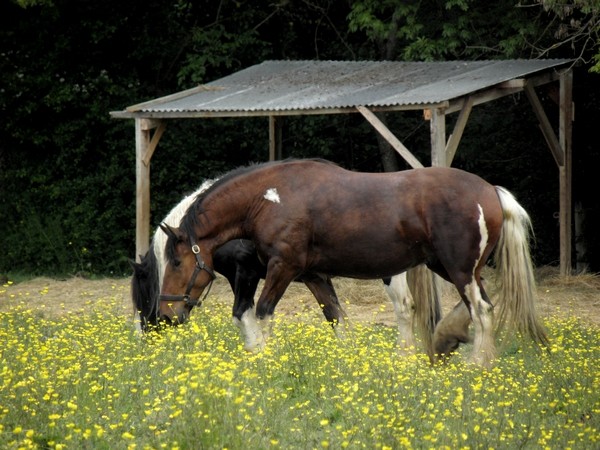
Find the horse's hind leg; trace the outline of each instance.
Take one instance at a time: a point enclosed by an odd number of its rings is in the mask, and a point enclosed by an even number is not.
[[[467,343],[471,342],[468,329],[471,322],[471,314],[465,303],[461,299],[450,313],[445,316],[436,326],[433,338],[433,344],[434,354],[443,361],[447,361],[453,351],[458,349],[460,343]]]
[[[466,286],[466,290],[470,293],[471,301],[471,314],[475,331],[472,354],[471,358],[473,362],[483,367],[490,367],[492,362],[496,357],[496,350],[493,323],[493,307],[479,280],[473,280],[471,284]]]
[[[488,369],[496,357],[496,350],[493,326],[493,307],[482,285],[478,275],[473,275],[470,282],[462,285],[462,289],[457,285],[462,298],[465,303],[469,308],[474,327],[474,336],[473,347],[471,358],[472,362]],[[460,315],[465,318],[464,312]]]
[[[338,298],[330,278],[318,275],[308,275],[304,274],[301,279],[314,296],[322,310],[326,320],[330,322],[335,329],[337,334],[346,326],[346,314],[339,302]]]
[[[406,271],[390,278],[383,279],[385,289],[392,303],[396,318],[398,330],[398,337],[397,342],[401,353],[414,353],[416,347],[413,328],[415,312],[415,306],[413,298],[408,288]]]
[[[433,343],[434,353],[442,359],[446,361],[455,350],[462,344],[472,343],[472,339],[469,333],[469,327],[472,322],[470,311],[465,302],[461,300],[455,306],[450,313],[445,316],[436,326],[433,338]],[[481,280],[483,297],[485,298],[485,284],[483,278]]]
[[[453,270],[447,272],[448,278],[453,282],[459,293],[465,306],[457,305],[451,313],[439,323],[434,334],[434,348],[437,355],[442,358],[446,357],[458,347],[460,343],[469,341],[468,328],[471,319],[474,326],[473,352],[472,350],[471,361],[483,367],[489,367],[496,356],[496,350],[493,326],[493,307],[483,287],[480,274],[483,263],[479,262],[472,273]],[[485,261],[484,257],[479,261]]]

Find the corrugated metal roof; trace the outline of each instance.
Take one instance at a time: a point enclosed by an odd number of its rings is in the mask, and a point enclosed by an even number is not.
[[[433,104],[451,100],[504,82],[568,64],[572,60],[555,59],[551,60],[503,60],[432,62],[314,61],[266,61],[215,81],[172,95],[127,108],[128,113],[146,113],[253,112],[340,109],[360,106],[375,107],[385,107]]]

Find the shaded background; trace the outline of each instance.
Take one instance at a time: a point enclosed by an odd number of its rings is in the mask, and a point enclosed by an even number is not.
[[[600,79],[593,69],[599,49],[599,7],[582,1],[578,9],[564,10],[562,2],[515,2],[500,0],[493,7],[466,0],[405,2],[387,1],[219,1],[19,1],[4,0],[0,5],[0,238],[0,273],[107,275],[130,274],[128,260],[135,257],[135,152],[133,121],[111,119],[108,112],[217,79],[268,59],[351,60],[460,60],[553,57],[578,59],[574,74],[575,119],[573,130],[573,201],[582,219],[579,239],[587,251],[572,254],[593,271],[600,271],[600,205],[596,180],[600,157],[596,129],[599,123]],[[536,234],[534,256],[536,265],[558,265],[558,171],[525,96],[514,96],[474,108],[453,165],[478,174],[513,191],[532,217]],[[262,118],[171,121],[151,162],[152,225],[156,225],[184,194],[196,189],[205,178],[212,178],[229,169],[268,158],[268,122]],[[283,156],[321,156],[358,171],[382,171],[383,165],[376,133],[359,115],[287,117],[283,131]],[[429,128],[421,113],[388,115],[389,127],[423,162],[429,161]],[[551,120],[557,125],[558,109],[545,90],[537,91]],[[399,169],[407,167],[397,158]],[[451,131],[453,115],[447,125]]]

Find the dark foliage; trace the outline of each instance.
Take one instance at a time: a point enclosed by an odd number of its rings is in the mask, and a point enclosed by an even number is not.
[[[381,59],[383,43],[371,38],[366,28],[351,26],[350,5],[331,0],[274,2],[102,1],[37,0],[25,8],[9,0],[0,4],[0,227],[0,273],[23,272],[34,274],[130,274],[128,259],[134,257],[135,209],[135,158],[133,122],[111,119],[108,112],[209,81],[268,59]],[[525,98],[512,98],[474,109],[454,165],[479,174],[514,191],[533,217],[537,237],[535,255],[537,264],[555,264],[558,259],[558,224],[554,214],[558,209],[558,172]],[[156,224],[183,195],[197,188],[203,180],[253,161],[265,161],[268,151],[268,127],[266,119],[222,119],[170,122],[151,163],[152,225]],[[469,2],[431,2],[436,7],[402,11],[405,16],[415,13],[416,21],[401,26],[394,58],[473,58],[496,57],[528,56],[515,29],[531,35],[545,26],[540,15],[533,21],[512,8],[513,2],[499,2],[495,7],[502,20],[488,30],[479,25],[490,17],[472,5],[464,11],[456,8]],[[375,131],[359,115],[291,117],[284,120],[284,157],[323,157],[359,171],[380,171],[382,167]],[[600,89],[597,77],[580,68],[574,77],[577,114],[574,131],[574,198],[586,215],[582,224],[591,270],[600,271],[600,241],[594,232],[600,224],[600,208],[593,182],[600,157],[594,134],[599,118]],[[390,128],[424,163],[429,159],[429,128],[420,113],[389,115]],[[543,93],[539,94],[552,117],[557,114],[555,104]],[[475,48],[471,42],[485,43],[485,48]]]

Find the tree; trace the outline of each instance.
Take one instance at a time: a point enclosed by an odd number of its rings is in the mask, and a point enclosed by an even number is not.
[[[542,8],[544,13],[548,16],[549,23],[540,37],[540,41],[548,40],[554,42],[548,47],[535,41],[529,43],[534,48],[539,57],[543,57],[562,47],[569,47],[575,55],[578,62],[590,66],[590,71],[600,73],[600,0],[535,0],[533,4],[525,4],[521,7],[533,7]]]
[[[371,60],[376,59],[428,60],[534,57],[575,57],[598,64],[598,0],[574,0],[571,6],[564,0],[536,0],[481,2],[470,0],[361,0],[342,2],[337,0],[215,1],[105,0],[101,2],[71,0],[13,0],[0,3],[0,186],[0,234],[4,248],[0,255],[0,271],[19,270],[31,273],[125,273],[134,248],[134,154],[131,122],[110,120],[108,112],[216,79],[267,59]],[[231,120],[171,122],[152,160],[152,214],[158,221],[183,194],[195,189],[202,180],[247,162],[265,159],[267,137],[266,124],[259,119]],[[546,167],[530,172],[531,160],[538,135],[528,115],[515,106],[508,115],[497,114],[492,108],[478,108],[463,139],[475,153],[482,147],[499,152],[476,167],[500,182],[511,178],[540,214],[547,214],[548,196],[529,190],[530,180],[546,177]],[[294,117],[287,120],[285,137],[289,156],[322,156],[359,170],[392,170],[402,166],[394,150],[385,148],[378,154],[374,131],[357,115],[333,117]],[[587,88],[583,115],[580,147],[592,155],[598,82],[589,74],[585,84],[578,77],[576,85]],[[421,117],[388,116],[389,127],[411,148],[429,148]],[[593,175],[596,160],[581,152],[578,163]],[[544,243],[552,232],[551,214],[548,234],[538,233],[538,242]],[[498,126],[511,127],[510,137],[498,132]],[[594,190],[588,190],[590,209]],[[545,262],[553,257],[540,251]]]

